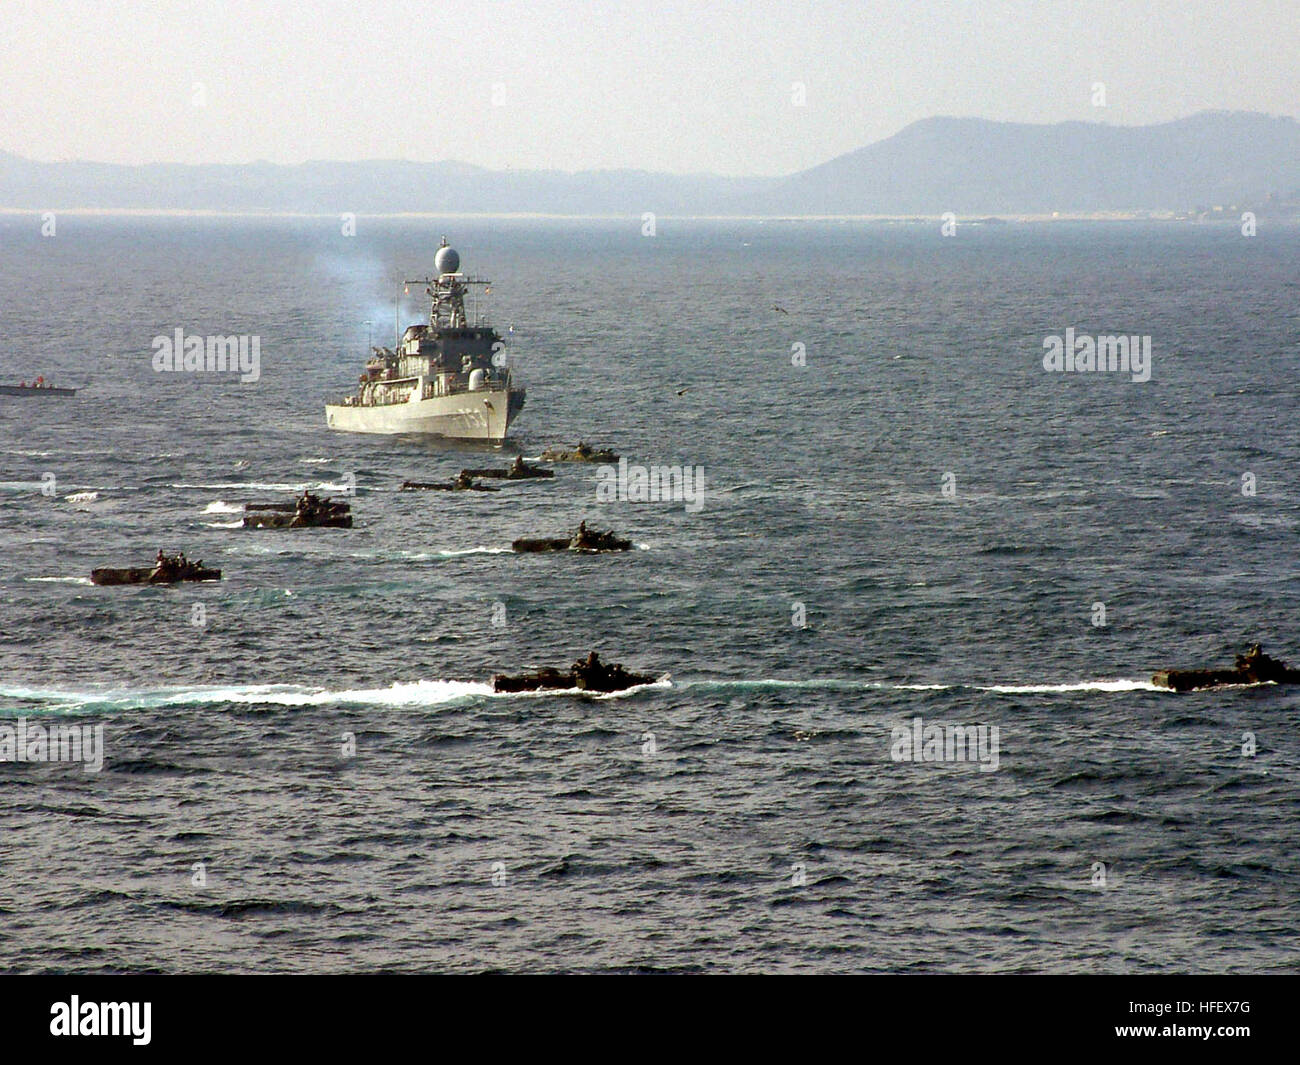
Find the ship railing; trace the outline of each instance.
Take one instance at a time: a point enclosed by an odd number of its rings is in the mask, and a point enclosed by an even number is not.
[[[431,398],[435,396],[457,395],[469,393],[469,373],[452,372],[441,375],[441,389],[434,379],[427,380],[423,393],[423,398]],[[505,391],[512,387],[512,374],[508,368],[504,370],[494,370],[487,380],[487,387],[482,391]]]

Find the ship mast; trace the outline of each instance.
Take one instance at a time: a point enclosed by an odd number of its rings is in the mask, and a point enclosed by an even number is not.
[[[444,235],[435,258],[435,265],[439,271],[437,278],[408,280],[403,284],[424,284],[431,301],[429,325],[432,329],[447,328],[466,328],[469,324],[463,300],[471,285],[490,285],[488,280],[467,277],[459,271],[460,261],[458,253],[448,245],[447,239]]]

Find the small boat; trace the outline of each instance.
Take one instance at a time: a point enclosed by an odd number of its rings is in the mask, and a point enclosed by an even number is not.
[[[248,528],[353,528],[353,516],[349,513],[334,513],[314,515],[306,517],[296,513],[287,513],[280,511],[258,511],[244,514],[243,527]]]
[[[1300,684],[1300,669],[1294,669],[1264,653],[1260,644],[1253,644],[1244,655],[1237,656],[1233,669],[1161,670],[1152,675],[1153,685],[1179,692],[1216,689],[1224,687],[1270,683],[1281,684]]]
[[[608,664],[601,662],[597,653],[593,650],[587,658],[578,660],[564,672],[548,666],[527,674],[515,675],[497,674],[492,679],[495,692],[519,692],[543,690],[567,690],[574,689],[602,693],[621,691],[635,686],[653,683],[657,678],[627,670],[620,664]]]
[[[532,539],[523,537],[512,542],[512,549],[517,552],[531,553],[544,552],[587,552],[587,553],[630,550],[632,546],[631,540],[617,536],[612,530],[603,532],[588,529],[584,520],[573,535],[565,537]]]
[[[543,461],[560,462],[586,462],[613,463],[618,461],[619,456],[609,449],[595,449],[585,442],[580,441],[572,450],[557,448],[546,449],[540,457]]]
[[[222,570],[203,567],[202,562],[190,562],[184,559],[183,555],[165,556],[160,552],[154,566],[129,568],[97,568],[91,571],[91,582],[96,585],[108,585],[170,584],[182,582],[221,580]]]
[[[515,461],[511,466],[504,469],[499,468],[481,469],[467,469],[462,471],[462,475],[474,478],[518,480],[540,478],[551,478],[555,476],[554,471],[542,467],[525,464],[522,457],[517,457]]]
[[[353,520],[348,503],[332,501],[329,497],[323,499],[308,491],[292,503],[273,502],[269,503],[245,503],[244,528],[311,528],[315,527],[352,528]]]
[[[59,396],[64,397],[75,395],[77,389],[72,387],[54,386],[46,383],[43,377],[38,376],[32,384],[25,382],[15,385],[0,385],[0,395],[5,395],[34,398],[51,397]]]
[[[470,471],[463,470],[456,478],[445,482],[432,482],[404,481],[399,490],[404,491],[418,491],[433,490],[456,491],[475,491],[498,492],[499,488],[483,485],[474,480]]]

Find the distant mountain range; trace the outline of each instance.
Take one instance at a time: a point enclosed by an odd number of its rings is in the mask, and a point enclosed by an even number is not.
[[[0,151],[0,207],[40,210],[73,208],[341,213],[474,213],[784,215],[939,215],[1194,211],[1224,205],[1300,212],[1300,124],[1293,118],[1242,112],[1206,112],[1172,122],[1133,128],[1081,122],[1037,125],[942,117],[915,122],[893,136],[785,178],[731,178],[616,170],[570,172],[493,170],[451,161],[427,163],[392,161],[130,166],[76,161],[45,164]]]

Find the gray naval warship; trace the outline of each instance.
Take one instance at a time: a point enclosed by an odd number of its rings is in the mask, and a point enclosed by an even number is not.
[[[425,285],[432,304],[428,323],[407,326],[397,349],[374,347],[356,393],[326,407],[327,426],[333,430],[388,434],[419,434],[500,444],[525,403],[525,388],[518,386],[504,360],[504,341],[481,315],[471,322],[463,302],[472,285],[489,285],[487,281],[460,273],[460,257],[444,237],[435,257],[436,277],[405,282]]]

